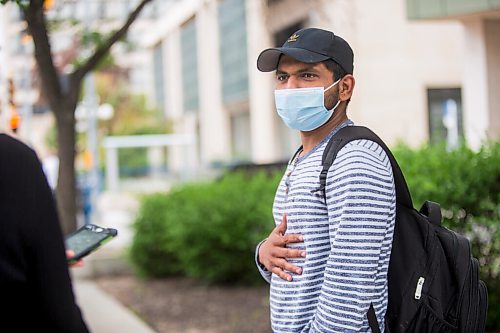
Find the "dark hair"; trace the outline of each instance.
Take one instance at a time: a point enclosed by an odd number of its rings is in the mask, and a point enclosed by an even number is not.
[[[335,81],[343,77],[347,74],[345,70],[337,63],[333,60],[332,59],[328,59],[324,61],[323,62],[329,71],[333,72],[333,81]]]
[[[332,59],[328,59],[322,62],[323,63],[324,63],[328,70],[333,73],[333,80],[334,82],[342,78],[347,74],[345,70],[337,63],[333,60]],[[347,105],[348,105],[350,101],[350,97],[347,101]]]

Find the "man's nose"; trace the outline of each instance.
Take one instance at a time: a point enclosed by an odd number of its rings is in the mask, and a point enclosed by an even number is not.
[[[286,89],[300,88],[299,84],[299,80],[294,76],[290,76],[287,81],[286,84]]]

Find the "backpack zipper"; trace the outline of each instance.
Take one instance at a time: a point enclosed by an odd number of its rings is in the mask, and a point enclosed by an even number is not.
[[[435,230],[432,230],[434,238],[431,237],[427,242],[430,242],[430,250],[425,267],[425,271],[423,276],[420,276],[417,282],[417,284],[414,297],[417,301],[421,299],[423,287],[425,280],[424,276],[428,276],[429,276],[429,272],[431,269],[432,259],[434,256],[435,250],[437,246],[436,241],[437,243],[437,235]],[[416,213],[422,215],[420,212]],[[432,278],[430,279],[431,283],[432,283]],[[426,218],[428,218],[427,216],[423,215]]]
[[[415,294],[415,298],[416,300],[420,300],[422,292],[423,285],[425,281],[425,279],[424,277],[420,277],[418,280],[416,289]]]

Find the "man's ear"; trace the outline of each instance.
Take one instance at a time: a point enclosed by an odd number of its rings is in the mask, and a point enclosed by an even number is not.
[[[346,101],[350,99],[353,93],[355,82],[354,76],[350,74],[346,74],[339,83],[339,99],[342,101]]]

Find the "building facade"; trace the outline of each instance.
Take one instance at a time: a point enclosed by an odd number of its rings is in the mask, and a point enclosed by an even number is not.
[[[304,1],[296,0],[183,0],[171,3],[167,11],[158,13],[157,21],[151,31],[143,40],[144,47],[150,49],[151,59],[150,63],[154,78],[150,95],[174,125],[174,132],[194,135],[197,139],[197,154],[200,167],[209,167],[219,162],[250,161],[256,163],[269,163],[288,159],[299,145],[298,134],[284,126],[274,110],[273,91],[273,73],[261,73],[256,68],[256,60],[259,53],[267,47],[279,46],[295,31],[304,27],[318,27],[331,30],[346,39],[354,49],[354,74],[357,84],[347,113],[356,123],[372,127],[390,146],[402,141],[414,147],[429,141],[436,142],[445,140],[454,145],[462,135],[473,147],[478,147],[487,134],[498,137],[498,109],[483,96],[480,100],[472,98],[471,85],[476,84],[477,77],[498,60],[498,55],[492,51],[491,55],[495,60],[491,63],[471,62],[472,53],[483,52],[486,44],[480,40],[492,39],[495,34],[477,36],[476,29],[494,29],[498,23],[488,22],[480,27],[476,23],[469,26],[460,20],[419,18],[412,17],[412,1],[384,0],[375,2],[367,0]],[[494,79],[482,77],[483,86],[479,89],[483,95],[489,89],[485,81]],[[470,47],[470,43],[479,43],[483,50]],[[175,168],[176,158],[173,152],[171,163]]]
[[[408,16],[411,20],[416,21],[459,22],[462,26],[464,31],[464,46],[462,50],[464,60],[462,66],[463,83],[462,88],[463,94],[464,124],[464,133],[470,146],[478,148],[485,139],[498,140],[500,135],[500,78],[500,0],[463,0],[459,1],[441,0],[435,1],[427,0],[421,1],[407,0]]]

